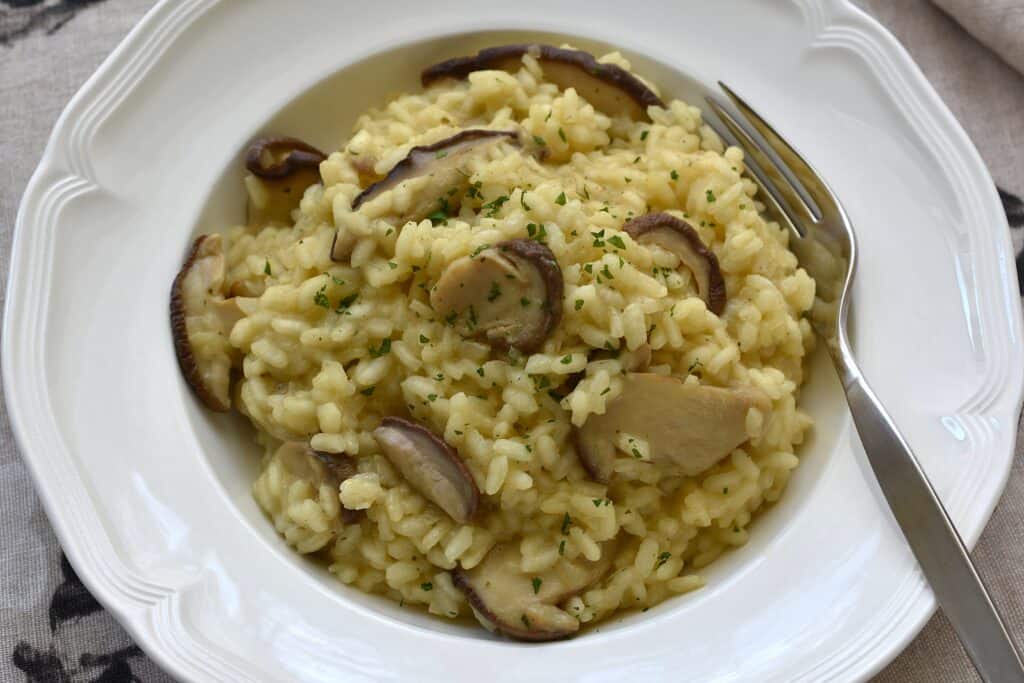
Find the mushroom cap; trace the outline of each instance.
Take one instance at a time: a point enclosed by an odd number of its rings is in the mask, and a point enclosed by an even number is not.
[[[640,244],[654,244],[677,255],[683,265],[690,269],[694,276],[700,296],[705,302],[709,310],[719,316],[723,312],[726,302],[726,292],[725,283],[716,256],[701,240],[696,230],[685,221],[666,213],[652,213],[632,219],[623,225],[623,230]]]
[[[550,641],[570,637],[579,630],[579,620],[558,607],[560,603],[584,590],[606,574],[611,565],[610,547],[603,548],[601,560],[592,562],[581,556],[575,559],[560,558],[554,566],[542,572],[522,572],[522,556],[518,540],[495,545],[478,565],[468,570],[458,567],[452,571],[453,583],[463,591],[477,618],[487,628],[520,640],[533,641]]]
[[[309,144],[292,137],[268,137],[255,140],[247,150],[245,164],[253,176],[246,183],[253,183],[256,187],[250,187],[250,200],[248,208],[248,222],[254,226],[270,222],[289,223],[292,212],[299,204],[306,188],[321,181],[318,165],[327,158],[325,154]]]
[[[749,438],[746,425],[747,412],[753,408],[767,413],[771,406],[768,396],[756,388],[724,388],[687,383],[677,378],[648,373],[629,373],[624,378],[621,393],[608,404],[604,415],[590,415],[584,425],[574,430],[575,445],[582,464],[592,479],[606,484],[611,477],[617,455],[616,442],[621,433],[642,439],[649,445],[651,462],[662,464],[686,476],[693,476],[710,468]]]
[[[386,417],[373,433],[384,454],[414,489],[443,510],[458,523],[465,524],[475,515],[479,505],[479,491],[471,473],[457,453],[444,441],[422,425],[397,417]]]
[[[449,59],[425,68],[421,74],[421,83],[425,87],[442,78],[464,79],[472,72],[483,70],[500,70],[515,72],[522,66],[522,56],[528,53],[534,56],[541,65],[547,78],[562,89],[573,88],[597,109],[611,116],[625,115],[635,120],[647,119],[647,107],[654,105],[664,107],[662,100],[636,76],[616,65],[600,62],[588,52],[542,44],[514,44],[483,49],[475,55]]]
[[[552,252],[546,245],[527,239],[515,239],[499,243],[476,254],[459,258],[447,266],[430,294],[431,304],[442,318],[457,320],[463,333],[468,336],[480,336],[499,348],[513,347],[527,354],[539,349],[561,320],[564,283],[561,270]]]
[[[352,203],[352,209],[357,210],[364,204],[414,178],[429,177],[428,185],[418,191],[419,198],[396,217],[396,228],[408,222],[421,220],[439,208],[439,197],[446,197],[452,189],[460,190],[468,186],[468,175],[460,171],[460,165],[470,153],[484,149],[503,140],[518,144],[517,132],[480,129],[467,129],[429,145],[412,147],[403,159],[393,166],[384,178],[370,185],[356,196]],[[339,230],[335,235],[331,250],[331,258],[335,261],[343,261],[348,258],[355,243],[354,236]],[[458,198],[453,196],[452,201],[457,202]]]
[[[194,242],[187,258],[172,284],[170,300],[170,318],[173,340],[178,361],[186,380],[203,403],[212,410],[224,413],[230,409],[230,377],[233,361],[233,352],[227,340],[231,327],[242,314],[234,300],[225,299],[223,293],[225,266],[221,235],[200,235]]]

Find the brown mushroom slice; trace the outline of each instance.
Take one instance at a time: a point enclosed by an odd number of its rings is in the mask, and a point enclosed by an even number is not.
[[[316,489],[325,484],[337,492],[341,483],[357,473],[357,467],[354,459],[344,454],[332,454],[312,449],[307,443],[294,441],[282,443],[274,455],[279,461],[293,476],[306,480]],[[362,511],[341,507],[341,520],[348,525],[361,519]]]
[[[450,137],[429,145],[413,147],[406,156],[393,167],[384,178],[363,190],[352,202],[352,209],[356,210],[365,203],[411,179],[426,177],[430,179],[427,187],[420,189],[417,197],[410,206],[394,218],[398,227],[410,221],[418,221],[441,209],[440,199],[444,199],[450,209],[458,198],[452,190],[461,190],[468,186],[469,175],[462,170],[461,166],[469,154],[481,151],[503,140],[519,144],[516,132],[479,129],[466,129]],[[332,246],[332,259],[338,262],[348,258],[354,242],[351,237],[338,232]]]
[[[611,116],[627,116],[634,120],[647,119],[647,107],[654,105],[664,107],[662,100],[636,76],[616,65],[599,62],[593,55],[584,51],[539,44],[518,44],[487,48],[472,56],[453,58],[428,67],[420,74],[423,87],[443,78],[465,79],[471,72],[483,70],[501,70],[513,73],[521,69],[523,55],[529,53],[537,59],[543,69],[546,78],[563,90],[573,88],[599,111]]]
[[[431,292],[430,297],[433,308],[442,318],[453,323],[464,336],[479,336],[498,347],[514,347],[527,354],[539,349],[561,320],[564,283],[561,270],[552,252],[547,246],[533,240],[516,239],[503,242],[472,255],[459,258],[448,265]]]
[[[374,432],[374,436],[388,460],[397,468],[409,484],[460,524],[465,524],[474,516],[479,504],[479,491],[471,474],[459,455],[443,440],[421,425],[398,417],[386,417]]]
[[[458,567],[452,572],[454,584],[463,591],[477,618],[487,630],[496,631],[517,639],[531,641],[547,641],[570,637],[579,630],[579,620],[557,606],[569,598],[581,592],[604,576],[611,565],[611,554],[606,546],[599,561],[592,562],[581,556],[575,559],[561,558],[552,568],[538,573],[521,571],[522,557],[518,542],[513,541],[494,546],[477,566],[468,570]]]
[[[258,188],[255,192],[250,189],[250,200],[248,206],[248,221],[250,225],[262,225],[270,222],[291,223],[291,211],[297,208],[306,188],[321,181],[318,165],[327,158],[325,154],[309,144],[292,137],[271,137],[258,139],[251,144],[246,155],[246,167],[251,173]]]
[[[230,376],[235,354],[227,339],[231,329],[250,302],[244,299],[227,299],[223,296],[225,267],[221,235],[199,235],[172,285],[170,303],[170,319],[176,355],[185,378],[205,405],[213,411],[225,412],[230,409]]]
[[[640,244],[654,244],[677,255],[682,263],[693,273],[700,296],[705,302],[709,310],[717,315],[721,315],[726,303],[726,291],[725,284],[716,256],[701,240],[695,229],[686,222],[667,213],[654,213],[635,218],[627,222],[622,229]]]
[[[767,413],[771,402],[762,391],[751,388],[724,388],[686,383],[677,378],[647,373],[630,373],[625,376],[621,394],[609,403],[603,415],[590,415],[582,427],[575,430],[575,445],[583,466],[594,480],[605,483],[610,479],[617,454],[616,441],[622,433],[647,441],[652,462],[663,464],[689,477],[707,470],[748,439],[746,417],[751,407]]]

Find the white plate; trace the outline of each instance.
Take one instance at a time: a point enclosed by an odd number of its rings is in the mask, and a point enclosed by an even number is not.
[[[857,227],[864,260],[856,284],[855,346],[865,371],[921,459],[968,543],[976,541],[1006,481],[1022,387],[1021,325],[1006,225],[992,182],[969,140],[900,46],[876,23],[842,0],[722,4],[703,1],[626,4],[610,0],[525,0],[488,7],[476,0],[282,3],[276,0],[166,0],[157,5],[75,97],[58,123],[18,214],[3,340],[3,372],[12,424],[54,527],[83,581],[161,665],[181,679],[202,680],[541,680],[852,680],[867,677],[893,658],[929,617],[935,605],[879,494],[826,363],[819,357],[803,401],[820,422],[785,498],[756,524],[751,543],[712,566],[707,588],[561,644],[525,645],[493,640],[478,629],[444,624],[346,588],[286,549],[250,498],[256,455],[240,419],[217,417],[201,409],[179,377],[167,327],[167,290],[191,236],[241,218],[240,149],[262,129],[295,134],[327,148],[337,147],[357,112],[398,87],[414,87],[421,65],[510,37],[481,31],[507,28],[567,35],[583,47],[601,41],[619,46],[670,95],[691,92],[693,84],[667,67],[710,85],[720,77],[738,89],[788,135],[837,190]]]

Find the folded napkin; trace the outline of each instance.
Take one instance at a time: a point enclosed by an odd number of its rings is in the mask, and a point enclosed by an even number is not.
[[[971,35],[998,54],[1009,64],[1024,74],[1024,0],[931,0],[963,26]]]

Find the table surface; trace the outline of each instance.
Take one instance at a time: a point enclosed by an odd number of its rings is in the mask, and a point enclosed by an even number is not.
[[[64,559],[42,511],[12,437],[5,406],[0,404],[0,649],[0,681],[169,681],[86,591]],[[18,203],[59,113],[77,89],[152,4],[151,0],[0,0],[0,160],[0,288],[0,305],[4,299],[13,225]],[[1009,67],[926,0],[854,0],[888,27],[903,43],[978,146],[1017,221],[1013,240],[1019,251],[1024,234],[1024,207],[1010,195],[1024,195],[1024,77]],[[973,554],[1019,643],[1024,641],[1024,471],[1021,460],[1022,429],[1018,424],[1018,450],[1007,488]],[[875,679],[886,682],[934,682],[978,680],[951,627],[940,610],[908,648]]]

